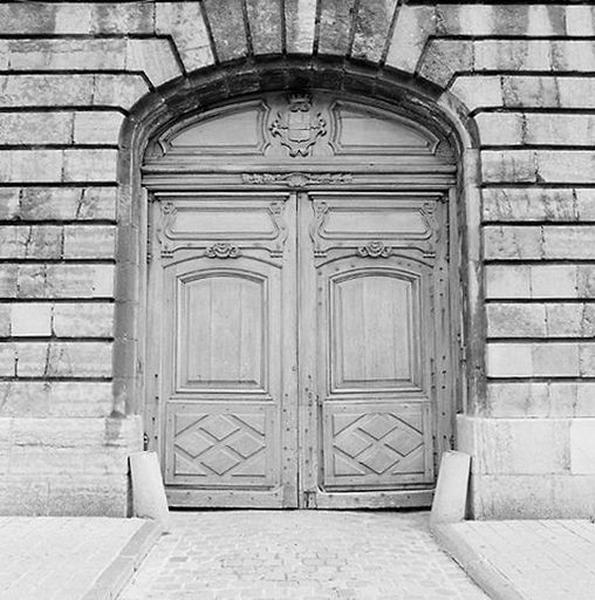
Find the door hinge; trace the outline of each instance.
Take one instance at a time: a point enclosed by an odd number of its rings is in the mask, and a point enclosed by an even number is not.
[[[147,432],[146,431],[143,435],[143,450],[146,451],[148,450],[149,446],[149,436]]]
[[[312,490],[308,490],[303,492],[303,505],[305,509],[317,509],[316,495],[316,491]]]

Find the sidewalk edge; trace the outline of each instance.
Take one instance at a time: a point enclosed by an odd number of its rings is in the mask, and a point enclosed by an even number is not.
[[[461,525],[465,522],[456,524],[434,524],[431,528],[431,532],[441,548],[450,555],[492,600],[528,600],[526,596],[516,589],[508,577],[503,573],[487,558],[470,543],[457,525]]]
[[[93,583],[88,591],[82,596],[81,600],[116,600],[124,587],[132,577],[161,534],[161,529],[155,521],[145,521],[133,535],[120,552]]]

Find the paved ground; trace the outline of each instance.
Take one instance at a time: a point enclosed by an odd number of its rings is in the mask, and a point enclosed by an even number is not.
[[[459,567],[439,549],[428,532],[428,513],[289,511],[214,511],[210,512],[180,512],[172,514],[172,533],[162,537],[148,556],[132,582],[121,595],[120,600],[230,600],[234,599],[347,600],[423,600],[459,599],[482,600],[488,599],[467,577]]]
[[[39,517],[0,517],[0,600],[80,600],[91,595],[94,599],[108,596],[95,594],[101,591],[119,591],[118,579],[125,578],[123,582],[132,574],[133,568],[144,555],[143,545],[152,543],[148,531],[154,529],[152,524],[136,519]]]
[[[533,521],[469,521],[439,527],[436,532],[440,541],[490,594],[494,599],[521,600],[593,600],[595,596],[595,524],[587,520],[537,520]]]

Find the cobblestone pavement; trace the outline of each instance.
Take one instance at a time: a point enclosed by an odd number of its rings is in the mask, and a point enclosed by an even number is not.
[[[346,600],[436,600],[445,599],[478,600],[487,598],[452,560],[438,548],[428,532],[428,513],[293,511],[216,511],[212,512],[178,512],[172,514],[172,533],[163,536],[148,556],[135,578],[122,594],[120,600],[233,600],[237,599]]]

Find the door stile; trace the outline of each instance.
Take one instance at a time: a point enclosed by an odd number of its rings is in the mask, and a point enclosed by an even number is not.
[[[313,220],[313,214],[310,200],[306,192],[299,192],[297,196],[298,230],[298,288],[299,292],[298,307],[298,345],[299,367],[298,400],[299,464],[300,492],[298,500],[300,508],[316,508],[316,499],[319,477],[319,441],[320,403],[317,383],[320,376],[317,372],[316,297],[317,286],[312,241],[309,231]]]
[[[148,376],[146,381],[145,432],[145,449],[157,452],[162,468],[164,464],[164,440],[161,434],[162,420],[162,396],[163,374],[162,354],[160,344],[147,344],[146,368]],[[151,195],[148,214],[148,253],[147,260],[148,264],[147,273],[148,277],[147,286],[148,293],[147,330],[157,340],[162,340],[162,309],[164,298],[164,290],[163,271],[160,267],[156,226],[159,208],[158,204]]]
[[[298,455],[299,441],[298,410],[298,342],[297,338],[298,324],[298,287],[297,207],[297,192],[291,192],[285,204],[285,222],[287,229],[287,236],[283,253],[282,310],[282,382],[281,417],[280,421],[282,446],[281,453],[282,466],[283,508],[295,508],[299,507]]]

